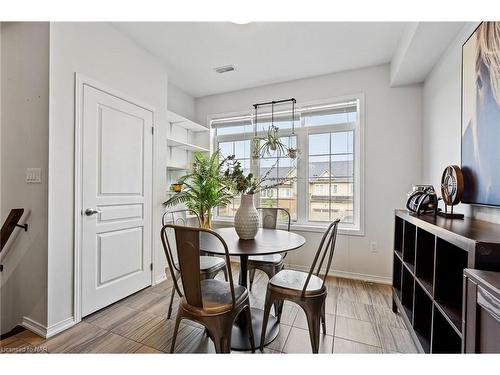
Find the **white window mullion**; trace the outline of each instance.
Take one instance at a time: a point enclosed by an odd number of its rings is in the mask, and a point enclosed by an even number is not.
[[[308,200],[309,195],[308,186],[308,149],[307,134],[304,130],[304,118],[300,117],[300,131],[296,132],[297,136],[297,148],[301,151],[301,155],[297,160],[297,201],[296,200],[297,208],[297,222],[301,224],[307,223],[308,219]]]

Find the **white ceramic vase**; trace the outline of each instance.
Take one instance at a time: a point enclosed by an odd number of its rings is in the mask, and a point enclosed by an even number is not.
[[[259,214],[254,205],[253,198],[254,196],[251,194],[243,194],[241,197],[241,201],[240,206],[237,211],[235,215],[234,220],[235,229],[240,239],[247,240],[255,238],[259,227]]]

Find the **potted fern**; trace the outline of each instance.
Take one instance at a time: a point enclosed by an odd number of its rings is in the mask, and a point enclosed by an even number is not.
[[[232,183],[223,172],[223,168],[232,157],[225,158],[221,161],[219,160],[220,154],[220,149],[209,156],[200,152],[194,153],[194,160],[192,170],[187,174],[181,177],[177,182],[182,185],[182,190],[163,203],[165,207],[170,207],[183,204],[188,208],[198,213],[203,228],[211,228],[212,220],[212,211],[215,207],[228,205],[233,197],[233,187]]]

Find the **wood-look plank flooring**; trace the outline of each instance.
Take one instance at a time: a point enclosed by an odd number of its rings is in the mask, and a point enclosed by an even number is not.
[[[162,353],[169,352],[179,298],[174,299],[173,316],[167,321],[166,316],[172,283],[168,280],[155,286],[147,288],[85,318],[77,325],[51,338],[46,340],[28,331],[24,331],[16,335],[0,341],[0,352],[79,353]],[[328,293],[326,311],[327,334],[320,336],[320,353],[416,353],[416,348],[401,318],[391,310],[391,290],[389,286],[338,278],[327,278]],[[278,338],[265,348],[264,353],[310,353],[311,349],[305,314],[297,305],[285,302]],[[214,346],[200,325],[186,320],[181,324],[176,345],[176,353],[214,353]],[[251,297],[251,306],[262,307],[268,279],[266,275],[257,271]],[[238,267],[234,266],[233,274],[234,280],[238,280]]]

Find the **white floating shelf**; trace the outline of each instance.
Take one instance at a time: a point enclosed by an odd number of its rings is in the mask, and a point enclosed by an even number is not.
[[[168,116],[168,120],[171,124],[188,130],[194,132],[208,132],[209,130],[210,129],[200,124],[194,122],[177,114],[173,112],[169,112]]]
[[[171,147],[178,148],[190,151],[197,151],[206,152],[210,151],[209,149],[196,145],[177,140],[171,138],[167,138],[167,146]]]

